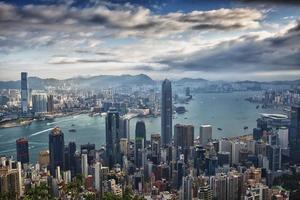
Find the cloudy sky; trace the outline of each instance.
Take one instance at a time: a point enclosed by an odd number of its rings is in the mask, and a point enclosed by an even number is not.
[[[107,1],[89,0],[82,1],[76,0],[12,0],[8,1],[0,1],[0,80],[18,80],[21,71],[27,71],[30,76],[38,76],[44,78],[57,78],[62,79],[77,76],[89,76],[105,74],[137,74],[144,73],[155,79],[169,78],[174,79],[183,77],[202,78],[213,80],[259,80],[263,81],[278,80],[291,80],[300,78],[300,4],[295,1],[281,1],[237,0],[233,1],[171,0],[130,0]]]

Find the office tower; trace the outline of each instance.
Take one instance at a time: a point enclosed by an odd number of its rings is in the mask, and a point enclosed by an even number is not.
[[[201,125],[200,128],[200,144],[204,146],[212,139],[212,126],[210,125]]]
[[[222,167],[222,166],[226,165],[230,165],[230,152],[226,152],[220,151],[217,153],[218,163],[218,165]]]
[[[43,93],[39,93],[37,94],[33,94],[32,97],[32,101],[33,111],[35,114],[42,113],[46,113],[47,111],[47,95]]]
[[[162,89],[161,108],[161,145],[164,146],[170,145],[172,142],[172,105],[173,107],[172,100],[172,88],[171,83],[169,80],[165,79],[162,84]]]
[[[128,117],[121,116],[123,117],[120,117],[119,123],[120,123],[119,127],[120,131],[120,138],[126,138],[129,142],[130,140],[130,119],[126,118]]]
[[[289,143],[288,138],[289,137],[288,128],[286,127],[282,127],[277,130],[278,132],[277,131],[279,141],[279,145],[282,150],[288,150]]]
[[[95,158],[95,144],[87,143],[89,144],[84,144],[80,146],[81,154],[84,153],[86,153],[88,157],[88,163],[90,166]]]
[[[281,150],[279,146],[277,145],[267,145],[266,147],[266,151],[267,157],[269,161],[269,169],[273,171],[277,171],[277,170],[281,169]]]
[[[300,109],[299,105],[298,107],[293,106],[291,109],[291,122],[289,134],[290,155],[291,162],[295,164],[300,164],[300,123]]]
[[[254,128],[253,131],[253,139],[257,141],[261,139],[263,135],[263,131],[262,128]]]
[[[53,95],[48,95],[47,98],[47,112],[51,113],[54,112],[54,100]]]
[[[199,187],[198,194],[198,199],[201,200],[213,200],[213,196],[212,191],[208,185],[204,186]]]
[[[106,118],[106,147],[107,159],[107,163],[110,169],[114,167],[115,164],[121,164],[121,160],[119,146],[119,114],[116,109],[112,108],[108,111]]]
[[[85,178],[89,177],[88,176],[88,155],[84,153],[82,154],[81,155],[81,166],[82,174],[84,177]]]
[[[64,149],[64,169],[63,170],[65,171],[70,170],[70,167],[69,156],[70,158],[69,153],[69,147],[67,144]]]
[[[194,128],[192,125],[188,125],[176,124],[174,128],[174,142],[175,146],[185,148],[193,147],[194,145]]]
[[[76,161],[75,157],[76,149],[76,143],[74,142],[69,142],[68,147],[68,161],[70,166],[69,170],[70,168],[71,173],[71,177],[74,177],[76,173]]]
[[[15,198],[12,199],[19,199],[20,195],[20,184],[19,186],[20,181],[19,178],[20,180],[19,174],[17,169],[12,169],[8,167],[2,167],[4,168],[0,168],[0,194],[9,193],[9,192],[14,195],[15,195]]]
[[[161,139],[160,134],[151,134],[151,161],[155,164],[159,164],[160,162],[160,153]]]
[[[217,155],[214,148],[213,144],[210,142],[208,143],[207,143],[206,147],[205,164],[205,171],[207,176],[211,176],[215,175],[217,167],[218,167],[218,162]]]
[[[241,149],[245,149],[246,148],[246,144],[242,142],[237,142],[233,141],[232,144],[232,151],[231,160],[232,164],[238,164],[240,161],[240,151]]]
[[[22,164],[27,163],[29,163],[29,153],[28,140],[24,138],[20,138],[16,140],[17,159],[17,161],[21,162]]]
[[[180,189],[181,185],[182,187],[182,182],[183,178],[185,175],[185,165],[183,160],[182,159],[178,161],[177,164],[176,169],[177,167],[177,182],[176,180],[177,184],[175,185],[177,185],[177,189]]]
[[[128,148],[129,150],[128,142],[127,138],[121,138],[120,141],[120,152],[122,155],[123,157],[124,155],[127,156],[128,154]]]
[[[50,133],[49,136],[49,144],[50,162],[50,169],[51,175],[53,175],[54,177],[56,167],[59,166],[60,166],[61,169],[64,169],[64,135],[60,128],[55,127]]]
[[[180,200],[192,200],[193,198],[192,183],[193,185],[193,177],[190,175],[183,178],[181,193]]]
[[[205,157],[206,149],[205,149],[201,146],[197,145],[195,148],[194,159],[194,168],[196,169],[196,173],[198,177],[200,175],[200,171],[201,173],[205,167]]]
[[[139,139],[143,139],[144,141],[144,147],[146,147],[146,131],[145,122],[143,121],[138,121],[136,124],[135,134],[135,138],[136,140]]]
[[[210,178],[211,188],[213,191],[213,196],[215,199],[222,200],[227,200],[226,192],[227,190],[227,182],[226,175],[222,174],[218,174],[215,176],[211,176]]]
[[[21,110],[23,114],[29,113],[28,112],[28,87],[27,76],[27,72],[21,72]]]

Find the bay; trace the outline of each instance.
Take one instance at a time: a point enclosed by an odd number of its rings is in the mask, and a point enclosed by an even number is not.
[[[213,126],[213,138],[229,137],[252,133],[252,129],[256,126],[256,121],[261,113],[273,113],[276,111],[269,109],[256,109],[257,105],[248,102],[244,100],[245,98],[261,94],[261,92],[236,92],[232,93],[203,93],[195,94],[192,100],[188,104],[184,104],[187,110],[186,114],[174,114],[173,125],[178,123],[185,124],[190,124],[195,126],[195,137],[199,137],[199,127],[203,124],[209,124]],[[17,127],[4,129],[0,129],[0,155],[16,156],[16,149],[15,140],[21,137],[25,137],[29,139],[30,153],[30,158],[31,162],[35,162],[38,158],[38,154],[40,150],[48,149],[48,139],[49,131],[56,126],[60,127],[64,133],[66,145],[70,141],[75,141],[79,150],[81,144],[92,143],[96,144],[96,148],[100,148],[105,142],[105,117],[91,117],[85,113],[80,115],[57,118],[52,121],[35,121],[29,126]],[[151,133],[160,133],[160,117],[154,118],[146,117],[148,118],[133,118],[130,122],[130,138],[134,138],[135,125],[138,120],[144,120],[146,125],[147,137],[149,140]],[[68,132],[74,128],[77,132]],[[249,127],[246,131],[243,126]],[[222,132],[217,129],[222,127]]]

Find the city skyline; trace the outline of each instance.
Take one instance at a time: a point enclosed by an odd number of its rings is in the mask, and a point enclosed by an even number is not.
[[[0,80],[14,80],[18,79],[16,71],[26,71],[30,74],[43,78],[51,77],[61,79],[79,76],[110,74],[116,75],[125,74],[139,74],[144,73],[155,79],[178,79],[182,77],[201,78],[212,80],[257,80],[262,81],[298,79],[300,77],[299,62],[299,6],[298,2],[280,3],[274,3],[258,1],[251,3],[247,1],[227,1],[201,2],[187,1],[183,2],[176,0],[163,3],[146,1],[131,1],[127,3],[123,1],[87,1],[83,3],[78,1],[13,1],[0,3],[0,10],[2,14],[0,18],[0,67],[1,71]]]

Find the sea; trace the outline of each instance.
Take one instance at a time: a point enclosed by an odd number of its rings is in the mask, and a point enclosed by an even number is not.
[[[252,129],[256,127],[256,121],[260,116],[261,113],[281,113],[283,112],[270,109],[257,108],[257,104],[249,103],[245,98],[262,95],[262,92],[248,92],[218,93],[198,93],[193,95],[193,99],[187,104],[184,104],[187,112],[183,114],[174,114],[173,121],[173,125],[178,123],[183,124],[189,124],[195,126],[195,137],[199,137],[199,126],[205,124],[210,124],[213,128],[213,138],[229,137],[253,133]],[[80,114],[80,115],[57,118],[51,121],[35,121],[29,126],[0,129],[0,155],[12,156],[16,157],[16,138],[25,137],[29,140],[30,161],[35,162],[38,158],[38,153],[42,150],[48,149],[49,132],[55,127],[60,127],[64,133],[65,145],[70,141],[75,141],[77,145],[77,151],[81,144],[93,143],[98,148],[105,144],[105,117],[99,116],[92,117],[87,114]],[[138,120],[145,120],[147,137],[149,139],[151,134],[156,133],[160,133],[161,123],[160,117],[138,117],[130,120],[130,137],[134,139],[135,125]],[[70,129],[76,129],[76,132],[69,132]],[[246,125],[249,129],[243,129]]]

